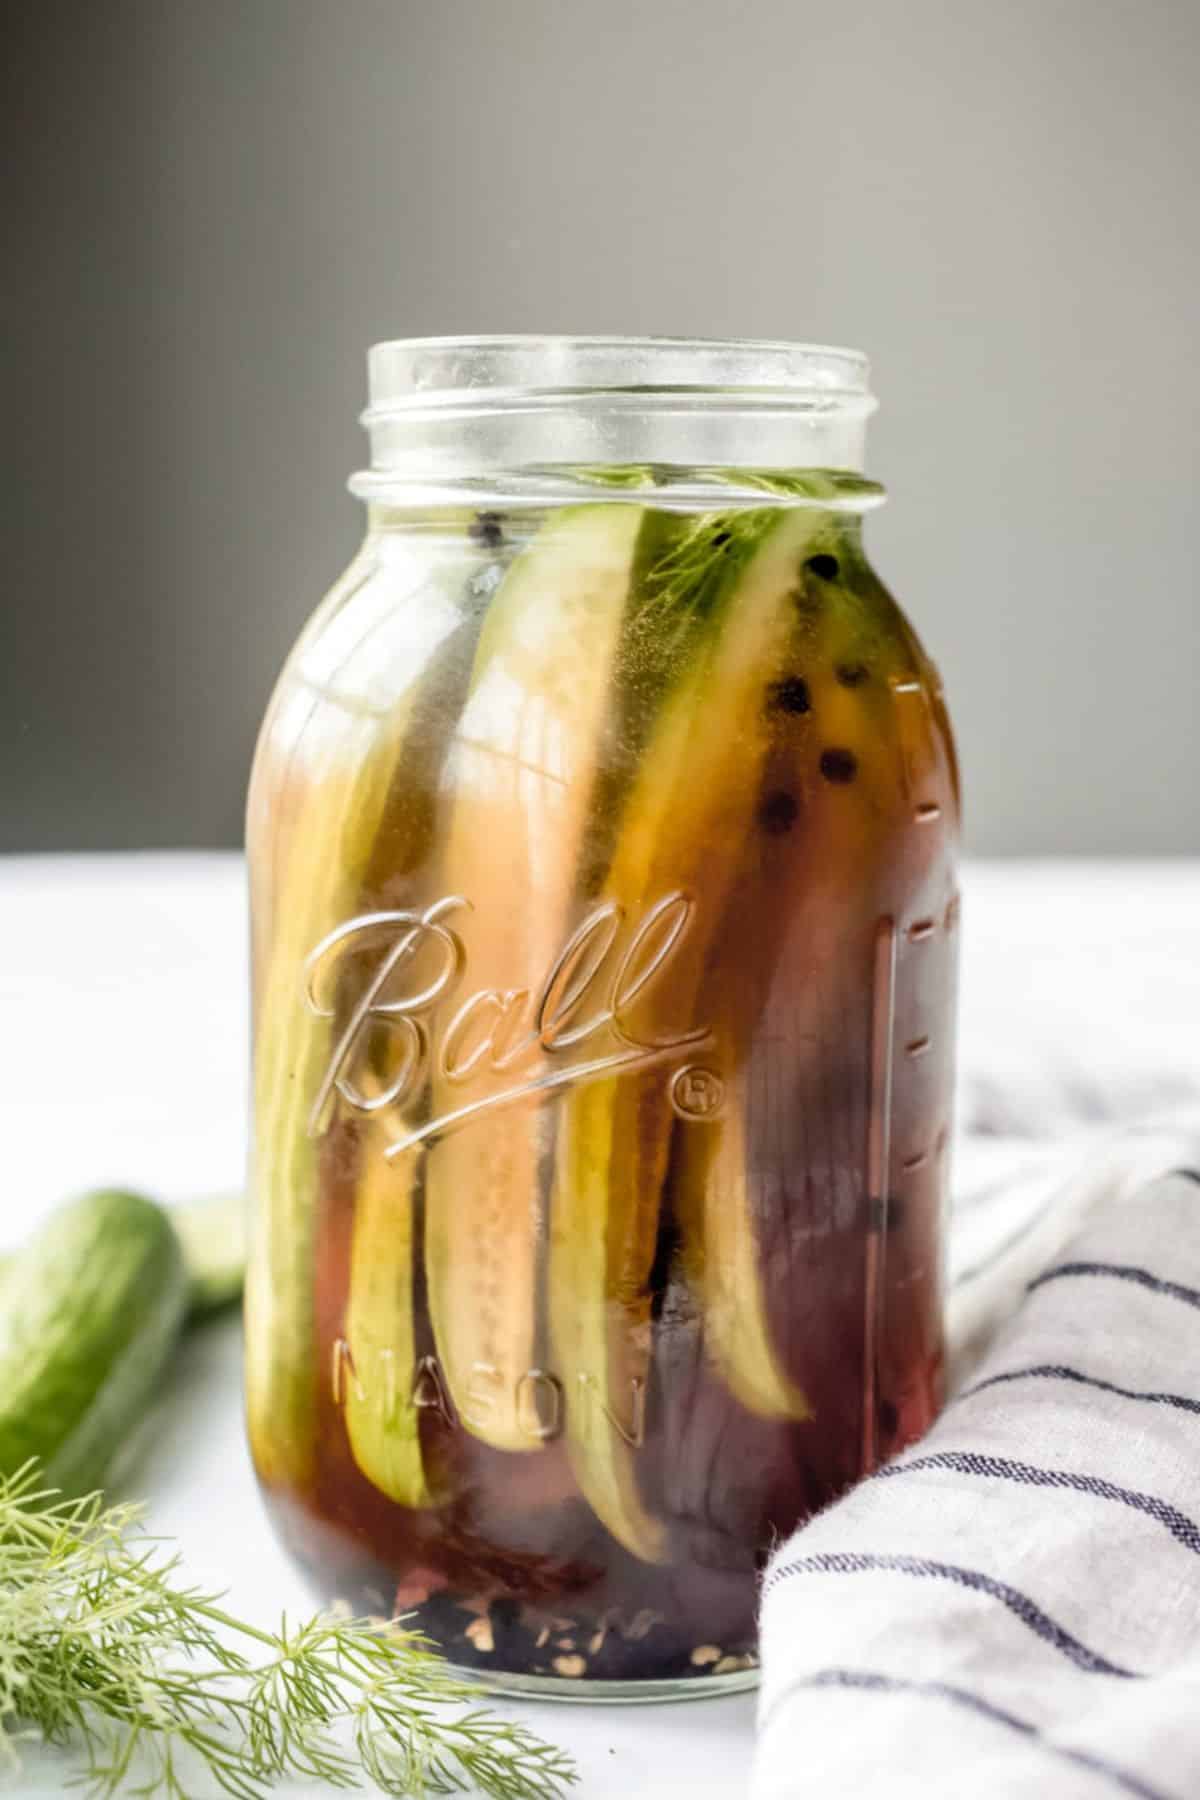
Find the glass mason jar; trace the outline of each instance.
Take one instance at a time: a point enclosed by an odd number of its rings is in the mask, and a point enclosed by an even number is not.
[[[939,1400],[941,1236],[951,1112],[958,794],[952,741],[937,673],[862,550],[861,521],[883,492],[859,473],[871,399],[861,355],[789,344],[500,338],[384,343],[370,357],[372,468],[351,484],[369,507],[364,546],[304,631],[281,676],[259,742],[249,798],[255,1001],[255,1214],[247,1304],[247,1410],[252,1452],[277,1528],[323,1592],[368,1613],[407,1613],[452,1659],[510,1688],[602,1698],[711,1693],[753,1681],[757,1574],[771,1544],[928,1426]]]

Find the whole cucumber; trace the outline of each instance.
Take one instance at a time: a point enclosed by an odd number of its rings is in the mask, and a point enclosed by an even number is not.
[[[143,1196],[117,1189],[90,1192],[58,1209],[5,1267],[0,1307],[0,1474],[11,1474],[31,1459],[38,1461],[46,1485],[74,1496],[98,1487],[113,1456],[142,1411],[174,1347],[187,1307],[188,1282],[181,1245],[164,1211]]]
[[[245,1268],[245,1196],[232,1192],[212,1198],[208,1197],[170,1206],[170,1220],[183,1249],[188,1281],[186,1323],[202,1323],[232,1307],[242,1297]],[[3,1303],[4,1285],[16,1257],[11,1250],[0,1254],[0,1307]]]

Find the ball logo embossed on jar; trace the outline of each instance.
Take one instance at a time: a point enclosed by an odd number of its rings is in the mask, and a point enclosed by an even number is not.
[[[472,904],[461,896],[445,896],[422,911],[379,911],[349,920],[325,936],[310,953],[303,967],[303,1000],[314,1017],[333,1018],[340,974],[350,960],[363,965],[363,984],[320,1083],[308,1120],[313,1137],[324,1129],[334,1094],[357,1112],[400,1118],[432,1070],[465,1089],[484,1069],[494,1076],[512,1070],[512,1083],[418,1124],[404,1125],[384,1153],[390,1160],[422,1142],[435,1142],[482,1112],[516,1104],[528,1096],[669,1059],[712,1041],[707,1025],[653,1031],[647,1022],[652,984],[668,974],[693,918],[695,903],[680,891],[662,898],[637,922],[627,923],[620,907],[611,902],[594,909],[572,933],[538,986],[458,992],[470,983],[469,959],[461,938],[447,920]],[[707,1117],[719,1109],[723,1084],[708,1070],[690,1069],[675,1099],[682,1116]],[[385,1084],[372,1073],[366,1052],[372,1030],[381,1026],[395,1037],[396,1070]]]

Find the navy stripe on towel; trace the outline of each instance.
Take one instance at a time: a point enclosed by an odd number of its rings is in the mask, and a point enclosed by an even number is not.
[[[1053,1281],[1076,1277],[1103,1277],[1131,1281],[1153,1292],[1177,1299],[1191,1306],[1200,1308],[1200,1292],[1193,1288],[1158,1277],[1140,1266],[1090,1261],[1078,1261],[1060,1264],[1044,1272],[1028,1284],[1027,1291],[1031,1292]]]
[[[785,1580],[801,1574],[895,1572],[921,1578],[947,1581],[999,1601],[1039,1638],[1053,1647],[1083,1672],[1140,1680],[1139,1673],[1112,1662],[1082,1644],[1017,1589],[979,1571],[902,1554],[849,1552],[824,1552],[777,1564],[768,1574],[763,1585],[764,1593]]]
[[[1151,1518],[1164,1527],[1176,1541],[1195,1554],[1200,1554],[1200,1527],[1174,1506],[1154,1495],[1124,1488],[1100,1477],[1068,1471],[1046,1469],[1005,1458],[972,1452],[948,1451],[928,1455],[881,1468],[872,1479],[878,1480],[933,1469],[948,1469],[967,1474],[1001,1479],[1031,1486],[1069,1490],[1120,1503]]]
[[[954,1404],[999,1384],[1026,1379],[1054,1379],[1078,1384],[1134,1401],[1162,1405],[1194,1414],[1200,1414],[1200,1401],[1172,1393],[1128,1389],[1065,1365],[1042,1364],[998,1373],[967,1387],[954,1396]]]
[[[1089,1752],[1056,1743],[1030,1722],[960,1687],[935,1681],[919,1681],[899,1679],[872,1672],[836,1668],[821,1671],[796,1683],[796,1688],[840,1688],[863,1692],[928,1696],[949,1702],[1019,1734],[1052,1756],[1093,1772],[1139,1800],[1167,1800],[1167,1796],[1121,1768]]]

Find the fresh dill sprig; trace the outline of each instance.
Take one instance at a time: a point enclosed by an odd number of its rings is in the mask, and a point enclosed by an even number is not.
[[[640,627],[675,655],[696,626],[703,623],[734,589],[742,569],[781,517],[781,509],[799,504],[834,512],[860,508],[883,491],[853,474],[813,470],[795,472],[741,469],[695,471],[697,476],[762,496],[762,504],[741,503],[722,509],[679,515],[675,531],[664,536],[661,551],[649,565],[642,578]]]
[[[0,1479],[0,1756],[17,1765],[17,1740],[31,1729],[50,1743],[77,1744],[85,1757],[82,1778],[92,1796],[139,1795],[188,1800],[190,1781],[200,1772],[234,1800],[261,1800],[285,1774],[352,1789],[369,1777],[387,1794],[422,1797],[475,1791],[499,1800],[557,1800],[578,1777],[569,1757],[510,1720],[477,1707],[478,1690],[457,1679],[425,1638],[392,1622],[318,1617],[271,1632],[236,1619],[213,1596],[181,1584],[178,1559],[142,1530],[138,1507],[105,1505],[101,1495],[68,1501],[38,1488],[35,1469]]]
[[[733,590],[739,571],[773,525],[777,516],[762,508],[703,513],[681,520],[671,540],[643,577],[639,625],[652,633],[671,656],[680,650],[693,630],[708,618],[723,594]]]

